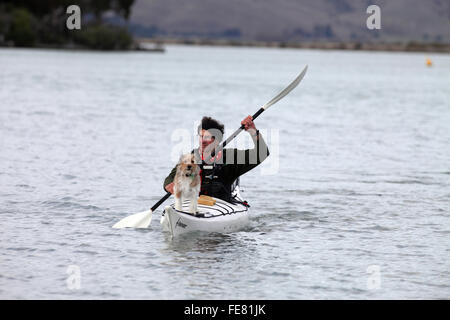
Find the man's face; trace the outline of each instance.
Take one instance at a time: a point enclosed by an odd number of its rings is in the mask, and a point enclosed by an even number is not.
[[[199,134],[199,145],[201,149],[202,153],[206,151],[209,153],[216,147],[218,143],[213,135],[207,130],[202,129]]]

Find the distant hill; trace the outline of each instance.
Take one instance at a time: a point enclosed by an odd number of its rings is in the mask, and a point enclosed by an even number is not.
[[[247,41],[322,41],[403,42],[413,41],[450,43],[450,0],[302,0],[150,0],[136,0],[130,18],[131,30],[135,35],[148,37],[157,36],[184,38],[232,39]],[[366,26],[367,7],[372,4],[380,5],[382,30],[368,30]]]

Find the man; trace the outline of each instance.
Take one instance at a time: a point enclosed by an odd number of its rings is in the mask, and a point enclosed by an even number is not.
[[[209,117],[203,117],[202,121],[198,128],[199,142],[199,148],[192,151],[195,155],[201,165],[201,185],[200,194],[206,195],[222,199],[226,201],[231,201],[232,186],[238,177],[244,174],[254,168],[266,159],[269,154],[268,148],[264,140],[259,132],[256,128],[251,116],[247,116],[241,123],[246,131],[251,135],[255,148],[245,150],[231,149],[224,149],[212,157],[212,152],[220,145],[224,131],[224,126],[216,120]],[[173,182],[176,172],[176,166],[167,177],[164,182],[164,189],[173,194]]]

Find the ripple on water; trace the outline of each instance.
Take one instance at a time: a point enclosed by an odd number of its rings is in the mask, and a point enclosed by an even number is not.
[[[375,226],[372,226],[364,228],[362,228],[366,230],[381,231],[391,231],[395,230],[393,228],[389,228],[385,226],[377,225],[373,225]]]
[[[73,201],[76,200],[70,197],[65,197],[59,200],[49,200],[41,202],[44,207],[55,209],[74,209],[87,210],[100,211],[105,209],[101,208],[94,205],[89,205],[83,204],[79,202]]]
[[[77,178],[76,176],[68,174],[63,174],[62,177],[66,180],[72,180]]]

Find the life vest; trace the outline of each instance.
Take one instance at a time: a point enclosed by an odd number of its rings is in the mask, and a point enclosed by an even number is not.
[[[231,203],[231,184],[226,182],[224,178],[223,170],[224,164],[217,163],[222,157],[222,151],[219,151],[214,160],[211,158],[209,162],[205,162],[203,155],[201,155],[202,159],[201,170],[200,172],[201,176],[201,187],[200,194],[206,195],[218,198]]]

